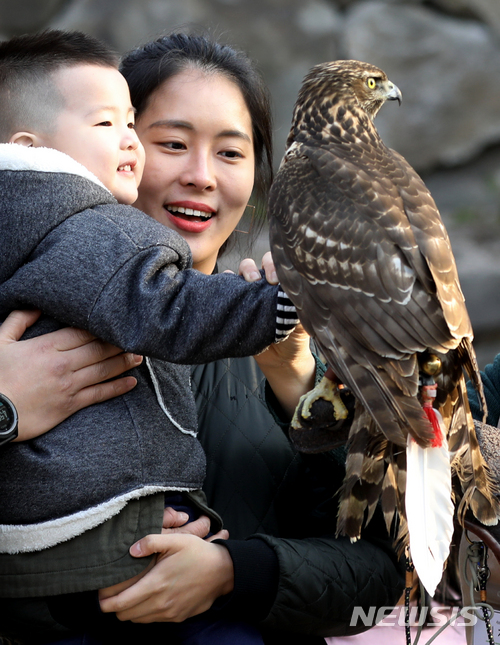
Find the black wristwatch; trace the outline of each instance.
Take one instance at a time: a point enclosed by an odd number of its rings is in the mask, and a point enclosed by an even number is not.
[[[0,446],[13,440],[18,437],[18,418],[17,411],[13,403],[4,395],[0,393]]]

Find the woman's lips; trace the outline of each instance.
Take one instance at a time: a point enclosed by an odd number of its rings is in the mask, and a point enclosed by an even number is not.
[[[205,210],[192,208],[191,207],[172,205],[167,205],[165,208],[171,213],[178,216],[184,215],[187,216],[197,217],[204,221],[209,219],[213,216],[214,212],[209,212]]]
[[[186,232],[197,233],[202,232],[211,226],[213,214],[205,211],[201,211],[184,207],[173,206],[169,205],[164,207],[165,212],[169,220],[173,223],[176,228]]]

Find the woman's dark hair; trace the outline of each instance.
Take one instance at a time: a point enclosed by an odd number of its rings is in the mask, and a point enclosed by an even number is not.
[[[267,198],[267,194],[272,181],[272,123],[269,93],[259,73],[252,62],[246,54],[227,45],[216,42],[202,35],[192,35],[184,33],[173,33],[146,44],[126,54],[121,61],[120,70],[128,82],[132,101],[139,118],[146,108],[152,96],[166,81],[187,69],[193,68],[212,73],[223,74],[238,86],[242,94],[251,117],[255,159],[255,181],[253,194],[257,211],[264,211]],[[222,248],[220,254],[227,248],[227,242]]]

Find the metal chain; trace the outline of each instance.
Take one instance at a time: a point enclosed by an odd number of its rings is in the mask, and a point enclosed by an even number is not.
[[[440,634],[468,609],[481,610],[487,631],[488,645],[496,645],[494,638],[491,620],[494,614],[494,610],[486,601],[486,587],[490,572],[487,564],[488,550],[486,545],[482,542],[471,542],[467,535],[470,544],[467,550],[467,559],[463,566],[462,574],[470,589],[471,606],[460,609],[457,615],[453,616],[443,625],[438,630],[425,644],[431,645]],[[410,612],[410,596],[413,585],[413,577],[414,567],[408,546],[405,550],[406,576],[404,597],[405,601],[405,629],[406,645],[411,645]],[[479,591],[481,600],[475,604],[473,597],[474,590]],[[418,632],[414,645],[416,645],[420,635]],[[469,567],[465,566],[468,561]]]
[[[410,596],[413,585],[413,579],[414,565],[410,555],[409,548],[406,546],[405,553],[406,572],[404,597],[405,609],[405,627],[406,645],[411,645],[411,637],[410,614]]]
[[[490,571],[487,564],[488,552],[488,546],[483,542],[472,541],[467,548],[467,556],[471,565],[470,567],[471,579],[470,583],[471,589],[471,601],[472,599],[472,588],[480,593],[480,602],[478,604],[481,608],[485,625],[489,645],[495,645],[493,631],[491,624],[492,611],[490,606],[486,604],[487,599],[486,586],[490,575]]]

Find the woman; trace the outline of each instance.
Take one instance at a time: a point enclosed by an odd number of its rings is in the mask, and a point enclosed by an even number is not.
[[[299,334],[257,358],[268,380],[268,386],[252,358],[215,362],[192,371],[200,422],[200,437],[207,453],[208,470],[205,488],[210,504],[222,514],[231,539],[214,544],[200,538],[205,533],[199,522],[142,539],[130,552],[137,557],[159,552],[155,566],[130,588],[105,590],[100,596],[103,613],[116,612],[119,619],[143,623],[184,620],[208,610],[217,616],[258,622],[266,642],[321,643],[324,636],[357,633],[363,625],[349,625],[353,606],[394,605],[402,590],[402,577],[380,518],[372,520],[363,539],[357,543],[335,538],[336,501],[332,498],[344,475],[342,454],[303,455],[296,453],[286,437],[286,422],[300,395],[311,387],[317,365],[309,351],[307,340]],[[147,161],[137,207],[184,236],[192,250],[194,267],[208,274],[215,270],[217,258],[242,215],[252,192],[257,205],[262,204],[271,180],[271,132],[267,92],[245,55],[201,37],[176,34],[141,47],[127,56],[122,65],[137,112],[137,132],[146,150]],[[222,543],[229,551],[233,567],[215,567],[211,552]],[[185,519],[174,512],[166,514],[166,527],[180,527]],[[267,395],[279,418],[273,419],[263,402]],[[24,395],[9,390],[14,402]],[[252,273],[256,268],[247,264],[241,270]],[[10,343],[6,349],[15,354],[16,344]],[[180,536],[174,530],[192,534]],[[142,624],[133,629],[148,629]]]

